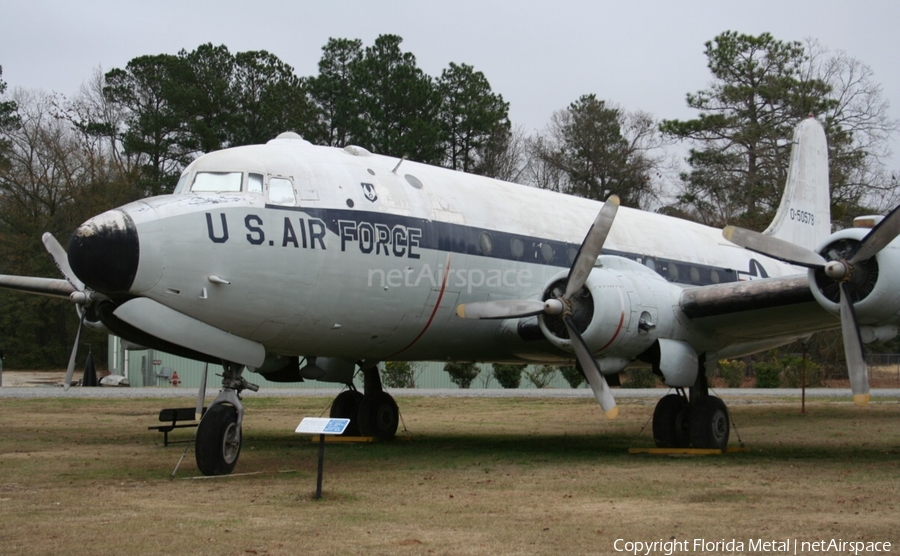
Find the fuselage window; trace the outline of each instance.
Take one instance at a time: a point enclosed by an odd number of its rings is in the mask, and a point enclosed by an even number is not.
[[[510,242],[510,252],[513,257],[517,259],[521,258],[524,254],[525,247],[524,243],[521,239],[517,238],[512,238]]]
[[[554,258],[555,252],[552,246],[548,243],[543,243],[540,248],[541,254],[545,262],[549,262]]]
[[[700,270],[696,267],[691,266],[690,269],[690,277],[691,283],[698,284],[700,283]]]
[[[479,239],[479,246],[482,253],[486,255],[490,255],[493,250],[493,239],[491,235],[487,232],[481,232]]]
[[[248,176],[248,192],[253,193],[263,193],[263,176],[260,174],[250,173]]]
[[[241,192],[243,174],[240,172],[221,173],[217,172],[198,172],[191,188],[191,192]]]
[[[281,178],[270,178],[269,183],[269,196],[268,203],[281,206],[296,206],[296,201],[293,189],[292,183],[289,179]]]
[[[667,276],[670,282],[676,282],[679,277],[679,270],[677,266],[673,263],[669,263],[667,270]]]

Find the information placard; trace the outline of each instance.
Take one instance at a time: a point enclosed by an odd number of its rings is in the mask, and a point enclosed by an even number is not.
[[[321,434],[338,435],[342,434],[350,423],[350,419],[326,418],[303,418],[294,432],[301,434]]]

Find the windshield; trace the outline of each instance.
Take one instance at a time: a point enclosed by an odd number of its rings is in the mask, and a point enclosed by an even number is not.
[[[240,172],[218,173],[210,172],[198,172],[191,188],[191,192],[240,192],[242,187],[242,182],[243,174]]]

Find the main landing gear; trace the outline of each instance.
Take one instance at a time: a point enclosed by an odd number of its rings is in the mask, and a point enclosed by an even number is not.
[[[380,376],[377,366],[370,366],[362,369],[364,377],[364,394],[359,392],[350,384],[350,389],[342,392],[337,396],[331,406],[330,417],[335,418],[347,418],[351,420],[350,424],[344,432],[344,436],[369,436],[384,440],[390,440],[395,437],[399,423],[399,412],[398,407],[392,396],[383,390]]]
[[[706,388],[692,388],[689,400],[682,389],[678,389],[678,393],[666,395],[658,403],[653,414],[653,435],[656,446],[662,448],[704,448],[725,450],[728,443],[730,428],[730,418],[725,404],[720,398],[709,395]]]
[[[242,440],[242,420],[244,409],[240,399],[240,392],[246,388],[256,392],[259,387],[246,381],[242,376],[244,367],[236,364],[224,364],[223,389],[205,412],[198,426],[195,445],[195,455],[199,470],[205,475],[226,475],[232,472],[240,455]]]

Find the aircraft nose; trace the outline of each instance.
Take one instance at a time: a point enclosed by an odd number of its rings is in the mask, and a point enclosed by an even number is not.
[[[136,227],[131,217],[121,210],[111,210],[90,219],[77,228],[70,240],[68,248],[68,261],[75,275],[86,285],[96,291],[110,294],[127,292],[131,289],[137,272],[140,255],[140,246]]]

